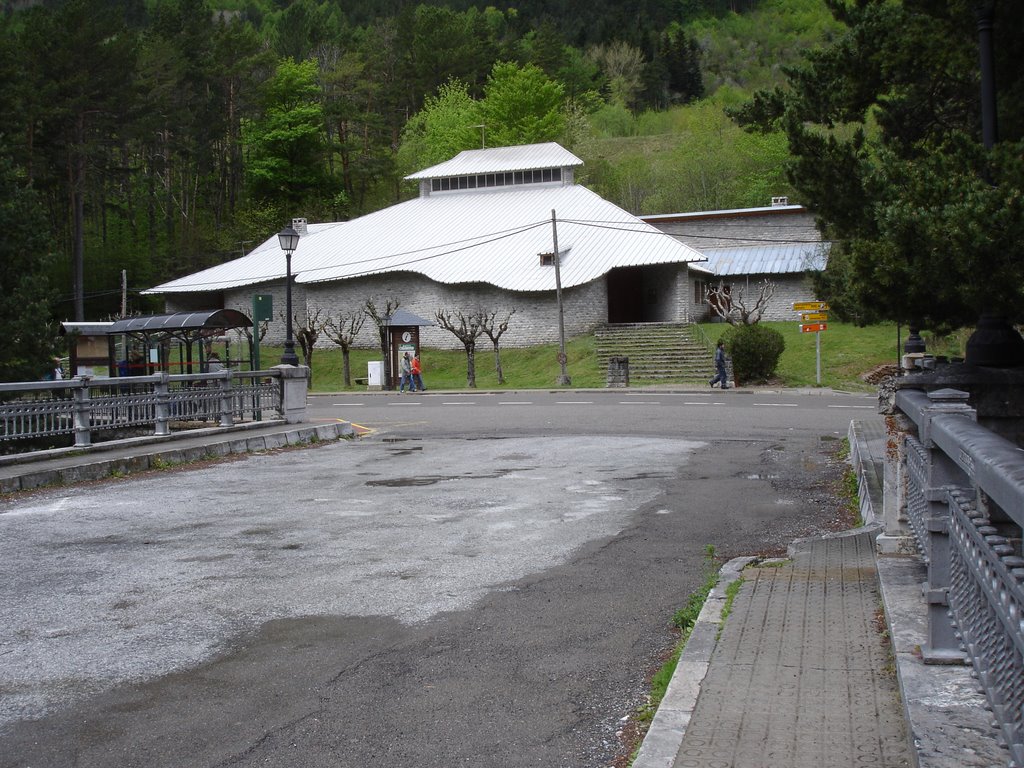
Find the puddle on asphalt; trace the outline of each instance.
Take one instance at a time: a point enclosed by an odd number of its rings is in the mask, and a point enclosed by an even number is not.
[[[406,487],[425,486],[445,482],[465,480],[498,479],[514,473],[529,471],[534,468],[513,467],[500,469],[486,473],[458,475],[436,476],[402,477],[366,481],[365,485],[373,487]]]

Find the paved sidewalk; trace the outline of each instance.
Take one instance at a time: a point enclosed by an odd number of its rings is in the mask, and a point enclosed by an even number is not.
[[[1011,763],[967,667],[924,665],[918,649],[925,640],[925,604],[920,593],[924,567],[917,556],[875,556],[875,539],[881,531],[885,438],[878,422],[854,422],[851,429],[851,457],[859,479],[862,516],[871,524],[859,530],[794,542],[786,562],[756,564],[755,558],[738,558],[725,566],[700,615],[633,768],[779,768],[865,766],[932,768],[997,768]],[[720,618],[729,584],[743,578],[727,621]]]
[[[733,610],[719,640],[695,710],[672,766],[676,768],[711,768],[715,766],[782,766],[811,768],[849,766],[911,766],[913,758],[900,703],[895,668],[876,622],[882,619],[873,552],[873,534],[861,533],[799,542],[791,562],[779,567],[748,567]]]

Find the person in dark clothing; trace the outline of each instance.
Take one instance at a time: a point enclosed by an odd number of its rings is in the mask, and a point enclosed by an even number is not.
[[[723,340],[719,340],[716,349],[714,359],[716,370],[716,375],[710,380],[709,385],[713,388],[716,383],[720,383],[721,389],[729,389],[728,376],[726,368],[725,343]]]

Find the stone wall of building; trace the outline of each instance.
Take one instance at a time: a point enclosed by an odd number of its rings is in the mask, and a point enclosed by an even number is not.
[[[329,318],[338,323],[343,315],[361,314],[368,299],[373,299],[379,311],[383,311],[389,299],[398,299],[400,308],[435,323],[435,312],[443,309],[468,313],[476,311],[497,312],[499,320],[516,309],[500,342],[504,347],[523,347],[558,341],[557,301],[554,292],[510,292],[485,284],[448,285],[433,282],[413,273],[392,273],[337,282],[296,285],[293,291],[294,314],[301,320],[307,312],[323,321]],[[566,338],[588,333],[607,318],[607,293],[605,279],[601,278],[588,284],[563,290],[563,312]],[[273,295],[274,320],[270,323],[264,343],[278,346],[284,343],[285,331],[284,321],[285,287],[283,281],[228,291],[224,293],[224,307],[239,310],[251,316],[253,293]],[[421,328],[420,344],[428,347],[461,349],[462,345],[453,334],[435,325]],[[355,342],[356,347],[376,347],[379,343],[375,326],[367,318]],[[330,347],[334,343],[322,335],[317,346]]]
[[[760,214],[727,213],[723,212],[682,216],[678,219],[667,218],[649,221],[653,226],[697,249],[752,246],[777,243],[819,241],[821,235],[814,226],[814,215],[804,209],[795,207],[768,210]]]

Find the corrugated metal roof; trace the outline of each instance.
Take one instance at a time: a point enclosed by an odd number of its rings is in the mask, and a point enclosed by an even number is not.
[[[291,259],[297,283],[325,282],[387,272],[415,272],[441,283],[483,282],[512,291],[554,290],[554,268],[541,265],[540,254],[553,251],[551,212],[556,211],[562,286],[567,288],[588,283],[616,267],[704,261],[700,253],[640,220],[580,185],[502,188],[438,194],[414,199],[341,224],[310,225]],[[147,293],[215,291],[283,278],[285,262],[276,234],[245,257],[150,289]]]
[[[708,259],[707,267],[718,276],[797,273],[824,269],[826,263],[829,243],[796,243],[788,244],[704,249],[702,252]]]
[[[583,165],[582,160],[555,142],[547,143],[464,151],[447,161],[407,176],[407,180],[414,180],[537,169],[572,167]]]
[[[243,257],[167,282],[142,292],[147,294],[218,291],[283,279],[286,273],[286,261],[276,233]],[[308,234],[300,239],[299,251],[303,250],[302,243],[330,229],[342,227],[345,223],[308,224]],[[293,255],[293,270],[299,260]]]
[[[696,220],[714,218],[761,215],[770,214],[789,214],[806,212],[806,208],[802,205],[796,204],[787,204],[737,209],[725,209],[691,212],[681,212],[675,213],[642,215],[641,219],[648,222],[663,222]]]

